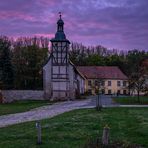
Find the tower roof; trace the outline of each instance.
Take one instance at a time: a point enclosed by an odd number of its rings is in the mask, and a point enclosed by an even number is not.
[[[61,17],[62,17],[61,12],[59,12],[59,20],[57,22],[57,31],[54,38],[50,40],[52,41],[51,42],[65,41],[70,43],[69,40],[66,39],[66,36],[64,32],[64,22]]]

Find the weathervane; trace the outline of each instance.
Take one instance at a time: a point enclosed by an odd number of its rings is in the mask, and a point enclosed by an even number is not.
[[[61,19],[62,13],[60,11],[59,14],[60,19]]]

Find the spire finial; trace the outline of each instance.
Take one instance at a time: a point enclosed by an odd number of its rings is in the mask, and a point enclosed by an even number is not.
[[[61,19],[62,13],[60,11],[59,14],[60,19]]]

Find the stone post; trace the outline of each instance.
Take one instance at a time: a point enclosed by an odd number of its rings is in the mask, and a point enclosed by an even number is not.
[[[104,145],[108,145],[109,141],[109,130],[110,130],[108,126],[106,125],[103,130],[102,141],[103,146]]]
[[[42,143],[41,136],[41,125],[39,121],[37,123],[36,121],[37,134],[37,144],[41,144]]]

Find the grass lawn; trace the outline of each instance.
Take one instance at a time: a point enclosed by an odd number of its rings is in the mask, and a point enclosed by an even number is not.
[[[43,101],[34,100],[33,101],[29,100],[27,101],[17,101],[12,103],[4,104],[0,104],[0,115],[10,114],[15,113],[27,111],[34,108],[45,105],[52,104],[48,102],[50,101],[46,101],[42,100]]]
[[[128,97],[114,97],[113,100],[118,103],[123,104],[141,104],[145,105],[143,104],[148,105],[148,96],[140,96],[140,102],[138,102],[138,100],[137,96],[132,96],[134,97],[130,96],[126,96]]]
[[[85,143],[91,138],[102,137],[102,130],[105,125],[108,124],[110,128],[110,141],[118,140],[127,141],[131,143],[136,143],[141,145],[146,148],[148,147],[148,108],[108,108],[101,111],[102,112],[98,112],[94,109],[84,109],[68,112],[50,119],[44,120],[41,121],[42,127],[42,137],[43,143],[37,147],[36,142],[36,133],[35,122],[30,122],[11,126],[4,128],[0,128],[0,147],[3,148],[83,148]]]

